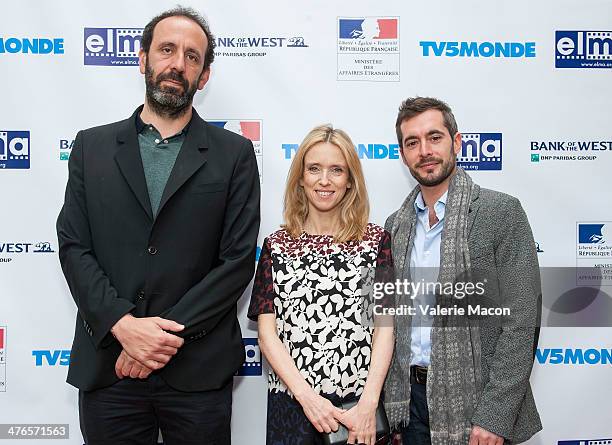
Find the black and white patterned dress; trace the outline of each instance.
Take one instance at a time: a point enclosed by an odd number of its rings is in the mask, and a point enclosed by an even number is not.
[[[370,363],[373,328],[364,322],[364,302],[362,290],[364,268],[376,271],[378,277],[379,270],[392,271],[390,235],[380,226],[370,223],[361,241],[334,243],[332,236],[303,234],[298,238],[293,238],[284,230],[279,230],[265,239],[255,277],[248,317],[255,321],[259,314],[272,313],[276,315],[277,333],[307,383],[319,394],[333,400],[348,398],[360,395],[365,385]],[[318,434],[279,377],[271,369],[268,380],[269,386],[267,432],[267,444],[305,444],[316,443]]]

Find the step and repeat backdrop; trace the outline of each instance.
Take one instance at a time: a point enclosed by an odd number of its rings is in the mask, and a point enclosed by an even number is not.
[[[401,162],[394,126],[398,105],[409,95],[435,96],[450,103],[464,138],[459,162],[479,185],[518,196],[528,214],[536,240],[540,263],[543,268],[589,266],[612,267],[612,124],[612,2],[601,0],[488,1],[481,0],[412,2],[395,0],[372,2],[361,0],[285,2],[235,0],[184,2],[206,15],[218,45],[210,81],[193,104],[204,119],[250,138],[255,146],[262,188],[262,219],[259,243],[281,223],[284,185],[290,161],[305,133],[317,124],[330,123],[349,132],[364,166],[372,207],[371,220],[382,225],[415,184]],[[65,383],[76,310],[60,269],[55,225],[67,178],[67,163],[77,130],[127,118],[144,99],[144,80],[136,65],[142,27],[156,14],[176,4],[164,1],[35,1],[4,2],[0,8],[0,203],[0,424],[68,424],[70,444],[82,444],[77,411],[77,391]],[[549,322],[552,312],[544,308],[543,327],[531,379],[544,428],[528,444],[612,444],[612,329],[605,324]],[[246,318],[250,289],[238,303],[247,359],[235,380],[232,426],[235,443],[265,444],[266,365],[257,346],[257,326]],[[612,281],[603,280],[598,288],[570,290],[565,297],[596,312],[611,312]]]

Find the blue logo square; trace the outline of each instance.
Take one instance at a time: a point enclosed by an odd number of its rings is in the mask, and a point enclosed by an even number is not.
[[[245,361],[242,366],[238,371],[236,375],[239,376],[262,376],[262,366],[261,353],[258,344],[257,338],[243,338],[243,342],[245,350]]]
[[[84,65],[112,66],[134,66],[138,65],[138,55],[143,29],[141,28],[84,28]]]
[[[30,169],[30,131],[0,131],[0,169]]]
[[[457,165],[467,170],[502,170],[502,133],[464,133],[462,136],[462,148],[457,158]]]
[[[555,31],[555,68],[612,68],[612,31]]]

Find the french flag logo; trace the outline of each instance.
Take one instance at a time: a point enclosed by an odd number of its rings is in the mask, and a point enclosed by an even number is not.
[[[229,120],[226,121],[209,121],[210,124],[217,126],[241,135],[247,138],[253,142],[261,141],[261,121]]]
[[[367,17],[358,19],[339,19],[339,38],[344,39],[371,39],[375,40],[394,39],[398,38],[398,18],[387,18]]]

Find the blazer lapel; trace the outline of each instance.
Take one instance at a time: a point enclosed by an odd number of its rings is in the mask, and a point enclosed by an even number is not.
[[[143,168],[135,122],[135,116],[143,107],[139,107],[130,119],[124,121],[124,125],[117,135],[117,141],[120,147],[115,156],[115,160],[118,165],[121,172],[149,219],[153,220],[151,206]]]
[[[158,211],[158,216],[165,205],[186,181],[202,167],[207,162],[208,148],[208,135],[206,129],[206,125],[193,108],[193,115],[188,132],[184,141],[162,195]]]

